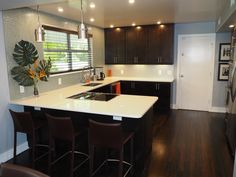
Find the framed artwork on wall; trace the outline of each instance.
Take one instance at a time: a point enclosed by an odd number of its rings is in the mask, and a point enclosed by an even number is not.
[[[218,74],[218,80],[221,81],[228,81],[229,77],[229,64],[227,63],[219,63]]]
[[[219,55],[219,61],[222,62],[226,62],[230,60],[230,51],[231,53],[230,46],[231,48],[230,43],[222,43],[220,44]]]

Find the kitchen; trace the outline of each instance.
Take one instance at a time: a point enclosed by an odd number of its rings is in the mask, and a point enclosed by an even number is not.
[[[32,87],[25,87],[25,93],[19,94],[19,85],[14,81],[10,75],[6,75],[15,64],[12,55],[14,49],[14,45],[19,41],[23,39],[33,42],[34,36],[33,32],[37,26],[37,20],[35,20],[37,16],[35,12],[35,4],[31,2],[32,9],[25,8],[16,10],[11,10],[3,12],[3,27],[6,28],[1,39],[5,38],[5,44],[6,52],[1,52],[1,55],[7,55],[0,58],[7,58],[4,62],[3,66],[8,66],[3,68],[2,75],[7,77],[3,78],[4,87],[0,90],[5,90],[1,96],[5,100],[4,105],[9,102],[10,98],[17,99],[23,97],[32,96]],[[108,66],[112,71],[112,76],[119,76],[121,72],[125,77],[132,77],[134,76],[139,77],[146,76],[144,77],[162,76],[170,78],[176,75],[176,69],[174,65],[167,66],[157,65],[152,65],[148,66],[144,65],[122,66],[116,65],[114,66]],[[202,22],[200,23],[196,23],[176,24],[175,29],[174,62],[176,66],[177,54],[177,36],[181,34],[190,34],[211,33],[215,32],[215,22]],[[77,84],[79,76],[75,74],[75,75],[66,75],[54,76],[49,79],[49,82],[39,82],[39,94],[57,88],[62,88],[70,85]],[[105,45],[103,34],[103,30],[92,26],[93,42],[93,46],[94,66],[104,66],[105,53],[101,47]],[[225,95],[221,96],[224,92],[227,83],[217,81],[217,77],[214,77],[213,95],[218,95],[213,97],[213,104],[212,109],[218,112],[223,112]],[[59,21],[60,17],[57,17],[43,13],[40,13],[40,19],[43,24],[77,30],[78,22],[70,21],[67,19],[63,19],[63,22]],[[5,140],[4,142],[9,142],[0,147],[3,148],[0,152],[5,152],[11,148],[12,148],[11,138],[5,138],[13,135],[7,134],[5,128],[10,127],[12,130],[12,122],[4,120],[7,116],[10,120],[9,114],[6,110],[1,117],[5,117],[3,122],[6,126],[1,130]],[[226,43],[230,42],[230,34],[226,33],[217,33],[215,48],[216,48],[215,55],[216,60],[214,73],[217,75],[218,65],[217,60],[218,62],[219,43]],[[173,83],[172,90],[171,107],[175,107],[177,103],[175,96],[176,94],[175,83]],[[40,44],[34,43],[39,52],[40,58],[43,58],[42,47]],[[61,78],[62,85],[58,85],[58,79]],[[85,13],[84,16],[89,19],[89,15]],[[21,142],[25,142],[23,136]],[[22,107],[15,108],[21,110]],[[107,74],[105,68],[104,70],[105,74]],[[43,5],[39,7],[43,9]],[[149,69],[152,72],[148,72]]]

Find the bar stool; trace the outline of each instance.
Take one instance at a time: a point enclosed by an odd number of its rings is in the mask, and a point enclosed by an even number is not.
[[[133,139],[134,133],[132,132],[127,133],[122,130],[121,123],[103,123],[97,122],[93,120],[89,120],[89,142],[90,148],[89,146],[90,164],[90,177],[94,176],[99,170],[103,165],[109,161],[117,161],[119,162],[119,166],[118,177],[122,177],[123,173],[123,164],[126,164],[130,166],[124,175],[124,177],[125,177],[133,167]],[[96,147],[105,148],[117,150],[119,153],[119,159],[106,159],[97,169],[93,171],[93,167],[94,149]],[[130,161],[129,163],[125,161],[124,160],[124,146],[129,140],[130,142]]]
[[[16,176],[21,177],[50,177],[48,176],[47,175],[35,170],[25,167],[17,165],[6,163],[2,164],[1,165],[1,169],[0,167],[1,174],[0,176],[3,177],[18,177]]]
[[[48,120],[50,139],[49,137],[50,142],[49,159],[49,174],[51,173],[51,169],[52,165],[53,165],[64,157],[69,154],[71,154],[70,165],[70,177],[73,177],[73,174],[75,170],[76,170],[88,160],[89,158],[88,154],[82,153],[84,152],[75,151],[75,141],[78,136],[82,134],[82,131],[75,131],[73,125],[72,121],[70,117],[55,117],[48,114],[46,114],[46,116]],[[58,141],[66,141],[71,143],[71,150],[56,158],[57,159],[52,159],[52,151],[55,152],[55,143],[56,139]],[[74,161],[74,156],[75,154],[79,154],[86,158],[80,163],[75,166]]]
[[[30,112],[15,112],[11,110],[9,110],[10,113],[12,117],[14,126],[14,148],[13,159],[13,163],[16,163],[16,159],[17,147],[16,149],[17,143],[17,132],[28,134],[27,135],[28,142],[32,156],[32,164],[31,164],[34,169],[35,166],[35,162],[48,154],[48,151],[45,153],[36,158],[35,155],[36,151],[36,147],[43,147],[48,149],[48,145],[36,144],[36,131],[45,126],[45,122],[38,119],[33,119]]]

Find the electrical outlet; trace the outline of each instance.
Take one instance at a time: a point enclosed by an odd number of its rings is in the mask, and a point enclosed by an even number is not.
[[[20,86],[20,93],[24,93],[24,91],[25,93],[24,86]]]
[[[118,116],[113,116],[113,120],[122,121],[122,117]]]
[[[34,110],[41,111],[41,108],[39,107],[34,107]]]
[[[60,78],[58,78],[58,85],[61,85],[62,83],[62,79]]]

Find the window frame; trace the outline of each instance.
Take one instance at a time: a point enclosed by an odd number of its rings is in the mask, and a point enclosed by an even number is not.
[[[57,32],[61,32],[66,33],[67,37],[67,49],[65,50],[55,50],[57,49],[48,50],[48,51],[43,48],[43,57],[45,51],[50,52],[54,52],[52,51],[59,52],[68,52],[68,53],[70,57],[68,58],[69,62],[67,63],[69,68],[69,70],[65,71],[54,72],[50,72],[50,75],[54,75],[66,73],[72,73],[77,71],[81,71],[91,69],[93,68],[93,53],[91,43],[92,40],[90,39],[88,41],[88,55],[92,55],[88,62],[90,62],[90,66],[85,68],[77,69],[72,70],[72,53],[78,52],[80,50],[72,50],[71,47],[70,35],[72,34],[77,35],[78,33],[77,31],[67,30],[69,29],[64,29],[52,26],[44,25],[41,26],[46,30],[54,31]],[[92,34],[88,34],[88,38],[91,38],[93,37]],[[83,52],[82,49],[81,51]]]

